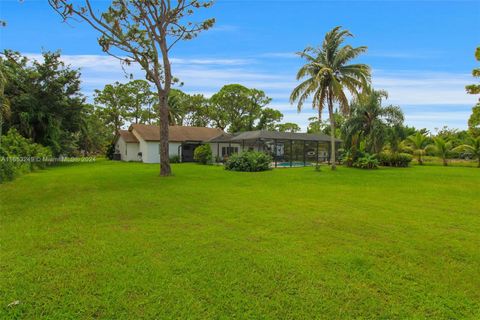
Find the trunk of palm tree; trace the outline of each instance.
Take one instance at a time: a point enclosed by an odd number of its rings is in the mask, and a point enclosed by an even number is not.
[[[420,152],[419,150],[418,159],[417,160],[419,165],[423,165],[423,162],[422,157]]]
[[[444,166],[448,166],[448,163],[446,158],[444,156],[443,160],[443,164]]]
[[[169,113],[167,100],[166,96],[160,93],[159,96],[159,100],[160,132],[160,176],[171,176],[171,169],[169,161]]]
[[[331,146],[330,150],[331,150],[330,160],[331,164],[331,168],[332,170],[336,170],[336,159],[335,138],[335,123],[333,111],[333,100],[332,95],[330,92],[329,95],[328,100],[329,116],[331,128],[331,132],[330,136],[331,140]]]
[[[476,167],[480,168],[480,157],[479,155],[478,162],[478,166]]]

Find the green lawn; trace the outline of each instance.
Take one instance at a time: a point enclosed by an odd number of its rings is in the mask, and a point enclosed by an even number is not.
[[[164,179],[157,177],[158,165],[100,161],[94,164],[81,164],[54,168],[25,175],[12,182],[0,186],[1,225],[0,278],[0,318],[39,319],[150,319],[263,318],[298,319],[314,318],[341,319],[357,318],[370,319],[480,319],[480,169],[472,168],[430,166],[369,171],[341,168],[336,173],[326,169],[317,173],[311,168],[280,169],[261,173],[238,173],[225,171],[220,167],[189,164],[174,165],[175,176]],[[7,306],[18,299],[19,305]]]

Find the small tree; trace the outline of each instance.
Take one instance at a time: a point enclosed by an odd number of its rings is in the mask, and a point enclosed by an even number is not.
[[[429,140],[425,135],[420,132],[418,132],[414,135],[409,136],[405,141],[405,144],[411,153],[417,157],[417,160],[419,165],[423,165],[423,157],[426,153],[427,152],[428,140]]]
[[[172,75],[170,59],[170,52],[174,45],[181,40],[189,40],[197,36],[199,32],[211,28],[216,20],[208,19],[201,22],[191,22],[188,18],[192,16],[197,8],[207,8],[212,5],[212,1],[186,0],[113,0],[106,10],[100,13],[93,8],[91,0],[76,1],[72,0],[47,0],[53,9],[61,15],[63,19],[78,18],[86,22],[100,34],[98,42],[104,52],[118,59],[125,65],[129,65],[133,62],[139,63],[145,73],[146,79],[155,85],[159,101],[160,133],[160,176],[167,176],[171,174],[168,151],[169,132],[168,117],[169,111],[167,99],[172,85],[175,80]]]
[[[427,149],[432,150],[436,155],[442,159],[443,163],[444,166],[448,166],[448,162],[447,160],[449,155],[451,154],[453,147],[451,142],[447,141],[441,137],[437,137],[435,138],[434,139],[434,143],[428,146]]]
[[[477,158],[478,160],[478,168],[480,168],[480,137],[476,137],[476,138],[472,137],[471,139],[470,137],[468,144],[464,144],[457,147],[453,149],[453,151],[458,152],[462,152],[469,153],[473,158]]]
[[[197,147],[194,152],[194,160],[202,164],[211,164],[213,159],[212,152],[211,148],[209,144],[205,144]]]

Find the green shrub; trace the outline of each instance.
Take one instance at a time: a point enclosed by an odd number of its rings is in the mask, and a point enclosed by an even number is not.
[[[209,144],[205,144],[197,147],[194,152],[194,160],[200,163],[201,164],[211,164],[213,158],[211,148]]]
[[[112,144],[109,144],[106,150],[106,158],[110,160],[114,160],[113,159],[115,152],[115,144],[111,143]]]
[[[408,167],[413,158],[412,155],[405,153],[394,153],[387,151],[386,152],[379,153],[378,158],[380,165],[384,166],[399,167]]]
[[[376,158],[376,156],[375,155],[365,154],[364,156],[359,158],[353,163],[353,167],[357,168],[366,169],[374,169],[378,168],[379,162]]]
[[[0,183],[6,181],[11,180],[16,176],[20,174],[29,172],[36,169],[44,169],[48,163],[47,158],[52,158],[52,153],[50,149],[41,145],[34,143],[20,135],[15,129],[10,129],[6,135],[1,137],[0,160]]]
[[[170,163],[180,163],[180,157],[177,155],[173,155],[175,156],[170,156],[169,159]]]
[[[225,169],[233,171],[253,172],[264,171],[269,170],[271,165],[272,160],[271,156],[261,152],[248,151],[240,154],[232,154],[225,164]]]
[[[8,155],[4,149],[0,147],[0,183],[4,182],[5,181],[13,180],[15,176],[17,168],[14,162],[8,161]]]

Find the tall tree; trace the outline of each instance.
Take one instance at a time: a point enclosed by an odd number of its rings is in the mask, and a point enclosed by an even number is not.
[[[78,141],[78,145],[79,149],[85,156],[91,154],[104,154],[106,150],[107,145],[112,142],[112,134],[103,121],[101,113],[103,110],[92,105],[86,105],[82,112],[82,119]]]
[[[189,101],[189,96],[185,93],[180,90],[176,89],[172,89],[169,94],[168,98],[169,110],[169,125],[183,125],[183,120],[187,112]]]
[[[277,126],[277,123],[283,119],[283,114],[279,111],[275,109],[269,108],[265,108],[260,111],[258,120],[257,124],[253,126],[253,130],[268,130],[272,131],[276,130]],[[247,129],[251,130],[252,126],[250,121]]]
[[[301,129],[296,123],[292,123],[289,122],[285,123],[277,124],[276,127],[277,131],[282,132],[286,132],[295,133],[300,131]]]
[[[480,98],[479,101],[472,109],[472,114],[468,121],[468,125],[470,133],[476,137],[480,137]],[[467,85],[466,88],[467,93],[477,95],[475,94],[480,94],[480,83],[476,84]],[[473,77],[480,78],[480,68],[475,68],[472,72]],[[477,61],[480,61],[480,47],[477,47],[475,53],[475,57]]]
[[[106,84],[102,90],[95,90],[94,95],[94,102],[103,106],[100,113],[113,137],[118,132],[125,123],[128,113],[127,109],[130,105],[131,101],[126,92],[124,85],[116,81],[114,84]]]
[[[382,106],[382,98],[388,98],[386,91],[378,90],[368,89],[354,99],[350,106],[352,113],[343,127],[347,137],[351,137],[358,134],[365,140],[366,147],[366,151],[370,153],[379,153],[383,148],[389,127],[394,126],[401,126],[404,120],[404,115],[400,108],[392,105],[386,106]]]
[[[4,74],[3,67],[3,63],[0,59],[0,148],[1,146],[1,138],[3,131],[2,131],[5,118],[7,120],[9,119],[11,114],[10,111],[10,104],[8,99],[5,95],[4,93],[5,87],[7,83],[7,80]]]
[[[237,84],[232,84],[223,86],[220,91],[212,96],[210,100],[210,118],[214,126],[223,130],[227,128],[231,132],[235,132],[257,130],[261,130],[274,127],[275,122],[282,120],[283,116],[279,111],[265,107],[270,103],[271,98],[267,97],[263,91],[255,89],[250,89],[244,86]]]
[[[297,80],[304,80],[292,92],[290,99],[291,103],[298,102],[297,108],[300,113],[305,101],[311,97],[313,108],[318,110],[318,118],[321,122],[321,113],[326,104],[328,108],[331,129],[331,159],[332,171],[336,166],[334,104],[338,103],[341,114],[349,114],[349,105],[345,90],[349,91],[354,96],[358,95],[358,92],[367,86],[370,80],[370,67],[364,64],[348,64],[354,59],[367,50],[365,46],[355,48],[349,45],[342,46],[346,38],[353,35],[347,30],[343,30],[338,26],[326,34],[322,46],[317,48],[308,47],[302,52],[298,53],[299,56],[306,60],[306,64],[300,68],[296,76]]]
[[[100,13],[92,7],[92,0],[77,1],[73,0],[48,0],[50,5],[65,19],[78,18],[86,22],[101,34],[97,40],[103,51],[128,65],[134,62],[138,63],[145,72],[146,79],[155,85],[159,101],[160,133],[160,176],[171,176],[171,169],[169,161],[168,97],[172,84],[175,80],[172,74],[170,58],[170,53],[175,44],[182,40],[190,40],[197,36],[199,32],[211,28],[216,20],[210,18],[200,22],[193,22],[190,18],[198,8],[207,8],[212,5],[212,1],[186,0],[113,0],[106,10]]]
[[[21,135],[32,140],[36,143],[50,147],[54,155],[69,154],[76,149],[76,140],[80,127],[85,98],[80,92],[80,72],[66,65],[61,61],[60,52],[46,52],[42,53],[42,59],[31,61],[17,52],[6,50],[0,58],[0,63],[2,67],[2,72],[6,80],[4,90],[4,100],[9,100],[9,118],[5,119],[3,127],[7,130],[12,127],[16,128]]]
[[[480,94],[480,82],[479,84],[475,84],[467,85],[466,88],[467,93],[477,95],[475,94]],[[480,68],[474,68],[472,71],[472,73],[473,77],[478,78],[480,78]],[[478,61],[480,61],[480,47],[477,47],[475,53],[475,59]]]
[[[322,121],[317,117],[309,117],[308,120],[309,121],[307,129],[307,133],[320,133],[322,130]]]
[[[192,94],[194,95],[189,95],[187,107],[186,109],[187,111],[183,118],[183,125],[190,126],[205,127],[209,125],[211,121],[209,115],[209,100],[201,94]]]
[[[244,129],[248,131],[257,130],[262,130],[271,129],[274,123],[281,120],[283,116],[280,111],[270,108],[265,107],[273,100],[267,96],[264,91],[256,89],[250,89],[249,96],[249,103],[248,114],[245,125]],[[258,119],[257,126],[255,124]]]
[[[469,131],[472,135],[476,137],[480,137],[480,101],[477,105],[472,108],[472,113],[468,121],[468,127]]]
[[[152,92],[150,89],[150,85],[147,81],[143,80],[134,80],[129,82],[122,85],[123,92],[125,96],[126,116],[127,120],[134,123],[138,123],[141,121],[142,115],[144,109],[156,104],[158,100],[156,96]]]

